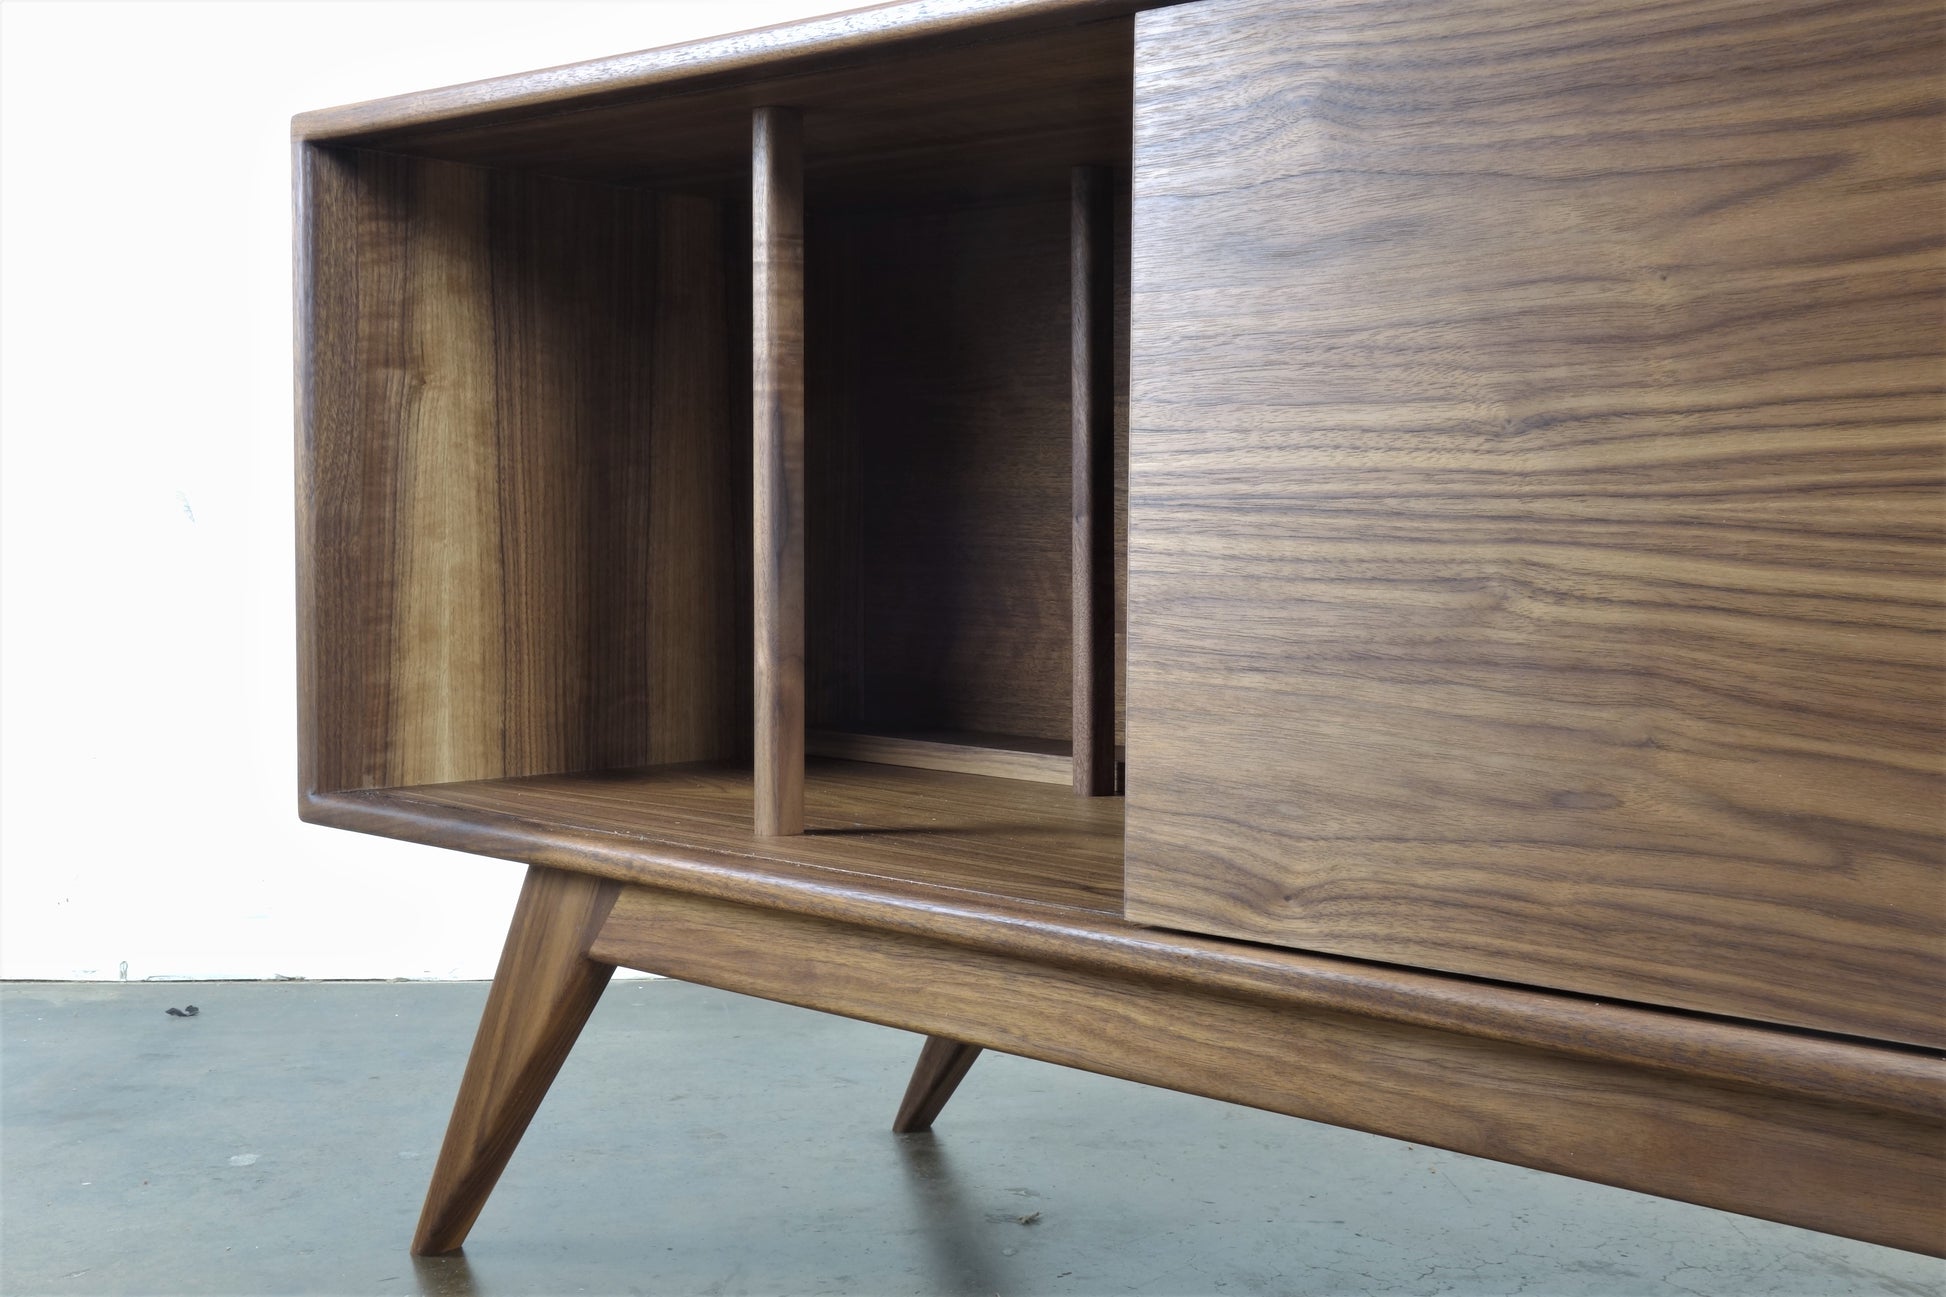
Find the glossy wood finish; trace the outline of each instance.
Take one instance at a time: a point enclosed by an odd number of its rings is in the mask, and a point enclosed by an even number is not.
[[[1027,739],[1010,736],[967,734],[884,735],[814,730],[807,738],[807,751],[812,755],[857,761],[1071,785],[1073,763],[1068,745],[1056,741]]]
[[[801,21],[721,35],[707,39],[303,113],[293,119],[293,136],[313,140],[354,138],[381,132],[436,131],[460,125],[489,126],[630,101],[668,98],[725,82],[749,86],[765,75],[799,75],[822,65],[881,75],[885,66],[934,49],[1053,33],[1071,26],[1131,14],[1155,4],[1134,0],[911,0],[860,7]],[[409,143],[409,137],[394,135],[393,143]]]
[[[846,763],[813,763],[807,783],[813,831],[797,838],[754,839],[747,830],[748,776],[710,767],[341,793],[312,800],[313,820],[635,883],[592,948],[594,957],[1001,1049],[1924,1250],[1936,1250],[1940,1127],[1946,1116],[1946,1068],[1937,1055],[1137,927],[1116,916],[1114,835],[1121,799],[1076,799],[1066,787]],[[719,907],[690,940],[666,926],[671,896]],[[889,832],[861,827],[905,814]]]
[[[812,758],[805,771],[806,832],[798,836],[760,838],[751,831],[752,774],[745,765],[724,763],[424,786],[314,800],[308,813],[314,820],[633,881],[726,872],[792,884],[856,885],[875,898],[883,888],[980,897],[984,902],[1043,906],[1113,917],[1120,912],[1121,805],[1118,799],[1075,799],[1066,785]]]
[[[1941,26],[1928,3],[1505,6],[1212,0],[1143,15],[1138,33],[1130,577],[1128,915],[1150,923],[1879,1038],[1941,1044],[1942,984],[1946,534],[1941,423]]]
[[[801,117],[793,107],[765,107],[753,114],[753,260],[755,604],[755,825],[760,837],[803,832],[803,767],[805,755],[805,355],[803,150]]]
[[[930,1130],[941,1111],[982,1051],[980,1047],[943,1037],[931,1036],[926,1040],[892,1125],[894,1133],[905,1134]]]
[[[592,962],[586,955],[620,891],[616,883],[538,867],[528,870],[412,1245],[415,1255],[438,1255],[460,1247],[613,973],[612,964]]]
[[[714,899],[638,887],[625,890],[594,947],[595,957],[702,983],[1190,1092],[1922,1251],[1942,1250],[1940,1123],[1808,1101],[1788,1094],[1721,1085],[1379,1020],[1226,995],[1193,977],[1132,978],[1062,960],[1042,961]]]
[[[755,839],[747,829],[749,774],[729,767],[708,766],[351,792],[311,799],[306,812],[316,822],[909,935],[944,946],[983,949],[1018,958],[1094,968],[1117,978],[1187,980],[1209,992],[1406,1025],[1725,1085],[1769,1089],[1836,1105],[1946,1120],[1946,1068],[1937,1054],[1288,950],[1150,929],[1119,917],[1119,799],[1078,799],[1065,787],[854,763],[811,762],[806,781],[812,831],[797,838]]]
[[[292,123],[297,137],[620,184],[692,190],[740,184],[748,161],[747,117],[754,107],[787,102],[806,110],[811,187],[821,197],[899,201],[923,194],[991,195],[1027,190],[1064,193],[1070,165],[1128,156],[1132,12],[1146,6],[1138,0],[1033,0],[1029,2],[955,1],[884,7],[677,48],[635,54],[303,115]]]
[[[298,155],[300,769],[306,791],[734,756],[749,749],[747,497],[730,385],[729,286],[719,206],[706,198],[655,195],[361,152],[304,147]]]
[[[1104,796],[1116,793],[1116,639],[1114,515],[1115,459],[1115,219],[1113,182],[1101,167],[1079,167],[1073,172],[1070,205],[1071,531],[1073,789],[1080,796]]]

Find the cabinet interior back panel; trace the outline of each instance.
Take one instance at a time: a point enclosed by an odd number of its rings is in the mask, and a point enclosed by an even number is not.
[[[1071,607],[1072,480],[1069,194],[1063,187],[974,203],[936,201],[813,210],[807,235],[807,567],[807,705],[813,728],[875,732],[939,732],[1064,741],[1072,735]],[[1126,342],[1127,277],[1116,276],[1117,341]],[[1118,202],[1117,243],[1125,243],[1126,203]],[[1125,439],[1126,408],[1117,408],[1115,437]]]
[[[1377,3],[1216,0],[1146,13],[1138,20],[1131,374],[1128,915],[1148,923],[1891,1040],[1940,1044],[1943,649],[1942,337],[1941,26],[1932,3]]]

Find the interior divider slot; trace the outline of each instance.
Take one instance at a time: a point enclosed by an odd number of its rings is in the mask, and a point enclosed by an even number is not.
[[[1109,796],[1118,792],[1116,762],[1114,532],[1114,188],[1108,168],[1081,165],[1072,170],[1070,216],[1072,443],[1072,784],[1077,796]]]
[[[813,756],[1069,785],[1072,765],[1069,745],[1063,741],[985,734],[877,734],[815,729],[807,735],[807,752]]]

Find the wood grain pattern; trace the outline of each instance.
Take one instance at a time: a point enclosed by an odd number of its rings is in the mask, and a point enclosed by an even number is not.
[[[1072,785],[1072,762],[1069,746],[1053,741],[1025,739],[1008,736],[939,734],[911,735],[882,735],[819,730],[807,734],[807,752],[812,755],[855,761]]]
[[[1363,1018],[1227,997],[1192,979],[1131,979],[817,919],[647,888],[626,889],[594,947],[595,957],[676,977],[1139,1081],[1937,1255],[1944,1246],[1939,1208],[1946,1186],[1940,1124],[1662,1074]]]
[[[730,645],[743,603],[744,503],[723,446],[732,420],[721,250],[707,232],[714,204],[367,153],[306,148],[299,159],[299,235],[305,279],[299,295],[300,634],[304,788],[336,789],[733,755],[747,746],[748,701]]]
[[[930,1130],[938,1116],[982,1051],[981,1047],[938,1036],[931,1036],[926,1040],[892,1125],[894,1133],[905,1134]]]
[[[525,880],[411,1247],[415,1255],[438,1255],[460,1247],[612,975],[613,964],[591,962],[587,953],[620,891],[616,884],[578,874],[533,868]]]
[[[1071,536],[1070,578],[1072,606],[1072,782],[1077,796],[1108,796],[1118,791],[1116,775],[1116,611],[1114,490],[1115,486],[1115,220],[1113,183],[1102,167],[1077,167],[1072,175],[1070,204]]]
[[[501,768],[476,764],[483,753],[504,760],[506,716],[483,702],[514,693],[508,675],[515,654],[500,632],[502,574],[499,529],[480,522],[500,516],[493,317],[476,306],[492,300],[489,258],[477,255],[482,236],[489,228],[487,172],[443,166],[415,176],[415,204],[407,219],[405,255],[400,260],[401,317],[412,324],[412,358],[427,375],[456,377],[413,384],[403,394],[399,432],[398,509],[414,523],[396,534],[390,617],[394,638],[411,647],[395,657],[386,706],[402,761],[399,779],[411,783],[482,777]],[[571,634],[585,614],[585,594],[555,589],[536,594],[563,598]],[[535,447],[557,466],[558,441]],[[533,618],[519,623],[546,636],[553,628]],[[549,724],[544,708],[531,714],[537,727]]]
[[[747,214],[697,195],[665,194],[657,196],[656,294],[653,309],[647,482],[620,487],[613,471],[602,474],[610,489],[647,504],[647,517],[633,525],[648,536],[648,690],[636,723],[646,725],[648,763],[679,763],[746,755],[752,743],[753,659],[743,648],[752,641],[751,482],[750,436],[737,434],[750,412],[740,395],[748,347],[727,340],[749,337],[748,320],[729,306],[738,296],[728,271],[733,247],[740,255]],[[603,754],[599,766],[635,764],[627,754]],[[609,692],[623,708],[636,705]],[[598,634],[614,619],[602,617]],[[743,217],[734,241],[729,231]]]
[[[764,107],[753,114],[752,159],[755,632],[755,824],[760,836],[790,835],[803,832],[803,769],[805,754],[805,328],[803,148],[801,117],[793,107]]]
[[[1068,215],[1065,179],[1057,192],[983,204],[914,204],[833,211],[812,227],[812,495],[818,502],[811,567],[814,724],[826,729],[881,733],[958,731],[1071,742],[1071,512]]]
[[[909,5],[511,77],[300,116],[292,125],[298,137],[627,185],[691,190],[739,184],[748,164],[748,113],[763,104],[790,103],[806,110],[811,187],[821,197],[909,199],[920,193],[993,194],[1028,189],[1059,192],[1076,160],[1126,161],[1129,144],[1129,77],[1134,3],[1014,4]]]
[[[640,881],[637,864],[681,871],[709,858],[734,869],[833,882],[846,878],[870,889],[913,883],[924,889],[1114,915],[1120,910],[1120,802],[1078,800],[1062,785],[812,757],[805,769],[805,831],[797,836],[759,837],[751,831],[752,773],[747,766],[719,763],[425,786],[386,792],[381,801],[315,802],[312,817],[334,822],[342,811],[359,827],[416,838],[495,855],[541,848],[547,864]],[[606,863],[578,854],[583,845]]]
[[[815,760],[806,775],[812,832],[797,838],[756,839],[748,831],[749,773],[735,768],[706,766],[349,792],[309,799],[306,815],[315,822],[915,936],[942,946],[972,948],[1142,980],[1188,980],[1212,993],[1385,1021],[1740,1087],[1770,1089],[1807,1099],[1946,1121],[1946,1067],[1937,1054],[1314,954],[1144,928],[1119,917],[1121,799],[1077,799],[1063,786]]]
[[[801,73],[820,63],[847,68],[859,62],[894,63],[931,50],[1034,33],[1043,37],[1075,24],[1128,15],[1153,5],[1155,0],[910,0],[904,3],[883,3],[795,22],[717,36],[702,40],[303,113],[293,120],[293,134],[302,140],[339,140],[388,131],[434,130],[462,123],[485,126],[643,97],[645,92],[667,95],[727,81],[745,85],[766,74]]]
[[[1146,922],[1887,1039],[1940,1044],[1944,590],[1941,420],[1941,27],[1930,4],[1456,5],[1216,0],[1144,15],[1138,31],[1131,496],[1129,915]]]

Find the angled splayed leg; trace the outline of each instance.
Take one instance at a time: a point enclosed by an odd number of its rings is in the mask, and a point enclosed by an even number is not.
[[[437,1255],[459,1248],[614,971],[612,966],[591,961],[587,954],[619,891],[617,883],[535,866],[528,870],[411,1248],[416,1255]]]
[[[938,1036],[929,1036],[924,1045],[892,1127],[894,1132],[902,1134],[928,1130],[982,1050],[981,1047]]]

